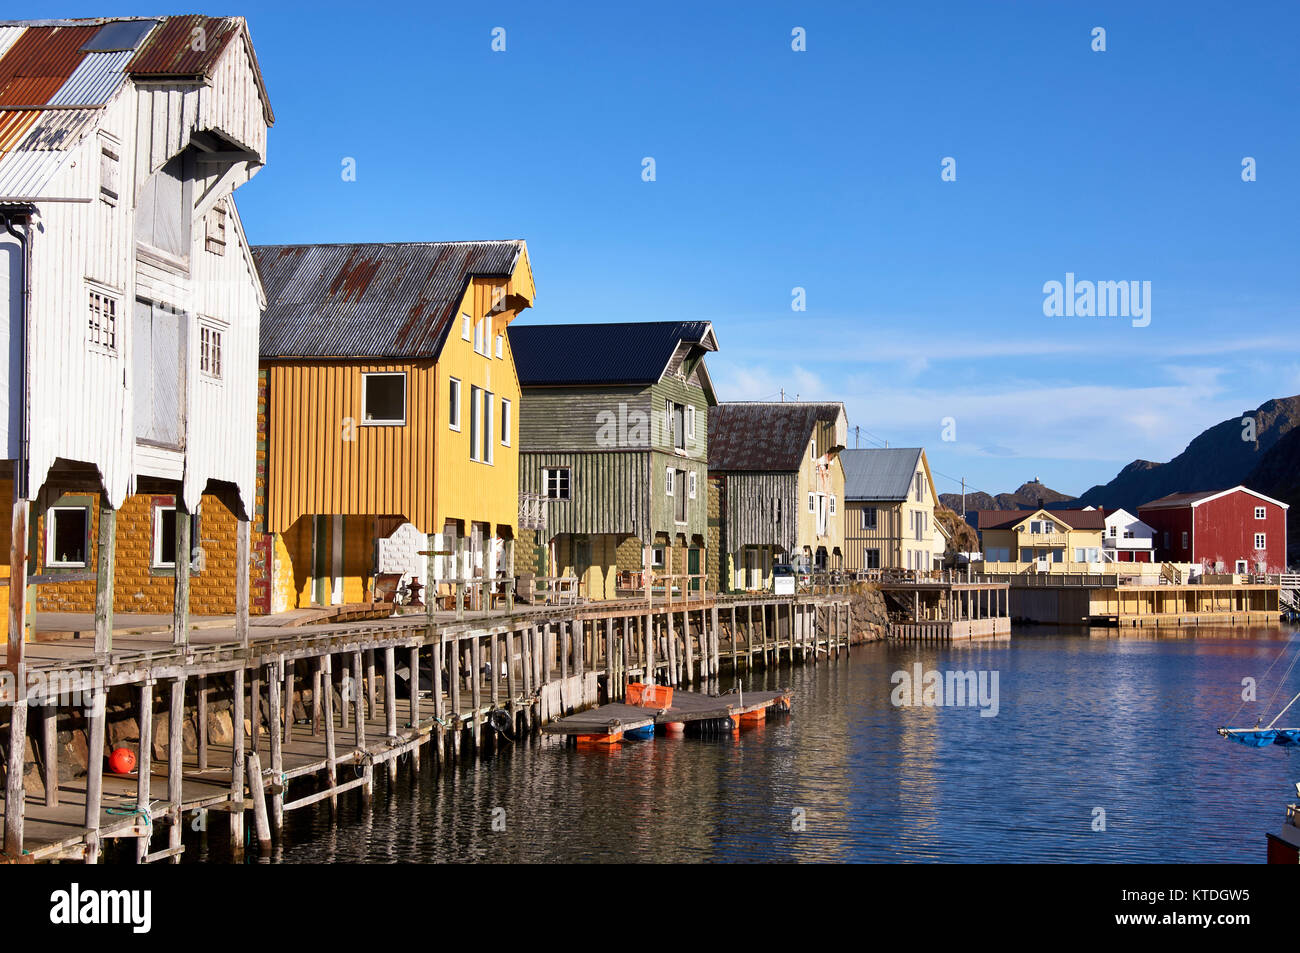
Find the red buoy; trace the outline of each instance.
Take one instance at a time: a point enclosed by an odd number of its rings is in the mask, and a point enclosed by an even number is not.
[[[136,755],[129,749],[122,746],[112,751],[109,760],[110,769],[116,774],[128,774],[135,770],[137,762]]]

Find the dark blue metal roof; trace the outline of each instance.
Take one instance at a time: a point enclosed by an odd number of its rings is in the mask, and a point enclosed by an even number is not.
[[[564,385],[642,385],[655,383],[662,377],[682,341],[711,351],[717,348],[710,321],[666,321],[653,322],[528,325],[511,324],[508,331],[517,373],[521,386]]]

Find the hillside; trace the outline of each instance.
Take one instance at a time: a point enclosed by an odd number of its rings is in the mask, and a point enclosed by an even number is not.
[[[1249,487],[1290,505],[1291,509],[1288,514],[1288,551],[1293,559],[1300,550],[1300,426],[1289,431],[1275,443],[1243,481]]]
[[[967,492],[965,499],[966,511],[979,510],[1009,510],[1035,508],[1041,505],[1051,507],[1073,502],[1074,498],[1068,495],[1051,489],[1036,480],[1032,480],[1023,484],[1012,493],[1000,493],[995,496],[984,492]],[[942,504],[955,512],[960,512],[962,503],[961,493],[942,493],[939,498]]]
[[[1267,401],[1258,408],[1216,424],[1195,437],[1182,452],[1165,464],[1137,459],[1125,467],[1108,483],[1092,487],[1078,498],[1078,505],[1104,506],[1107,510],[1122,507],[1135,513],[1139,505],[1174,492],[1224,488],[1248,482],[1250,475],[1260,466],[1271,449],[1300,423],[1300,395]],[[1244,442],[1242,419],[1247,416],[1254,416],[1257,441]],[[1281,480],[1283,471],[1277,470],[1273,478]]]

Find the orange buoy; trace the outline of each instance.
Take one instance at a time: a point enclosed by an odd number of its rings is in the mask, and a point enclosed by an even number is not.
[[[602,734],[577,735],[576,742],[579,746],[609,746],[621,743],[623,739],[623,732],[620,730]]]
[[[136,754],[126,747],[120,747],[113,750],[109,759],[110,770],[118,774],[128,774],[135,770],[137,763]]]
[[[665,724],[665,733],[671,735],[679,735],[684,733],[685,726],[685,722],[670,722]]]

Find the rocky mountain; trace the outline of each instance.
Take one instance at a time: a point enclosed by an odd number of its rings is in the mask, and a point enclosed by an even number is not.
[[[984,492],[966,492],[965,503],[967,512],[974,510],[1009,510],[1035,508],[1041,505],[1049,507],[1058,507],[1062,504],[1071,503],[1075,498],[1051,489],[1034,479],[1021,485],[1018,489],[1010,493],[1000,493],[995,496]],[[961,493],[942,493],[939,498],[942,504],[955,512],[960,512],[962,501]]]
[[[1224,488],[1243,483],[1267,493],[1262,487],[1254,487],[1248,479],[1276,445],[1300,423],[1300,395],[1267,401],[1258,408],[1213,425],[1193,439],[1184,451],[1165,464],[1135,459],[1108,483],[1092,487],[1078,498],[1077,505],[1103,506],[1108,509],[1123,508],[1135,513],[1139,505],[1174,492]],[[1242,439],[1250,433],[1244,418],[1253,418],[1254,441]],[[1274,479],[1283,479],[1281,471],[1270,470]]]
[[[1242,482],[1252,489],[1289,504],[1291,508],[1287,515],[1288,541],[1288,550],[1293,560],[1300,551],[1300,426],[1290,430],[1275,443]]]

